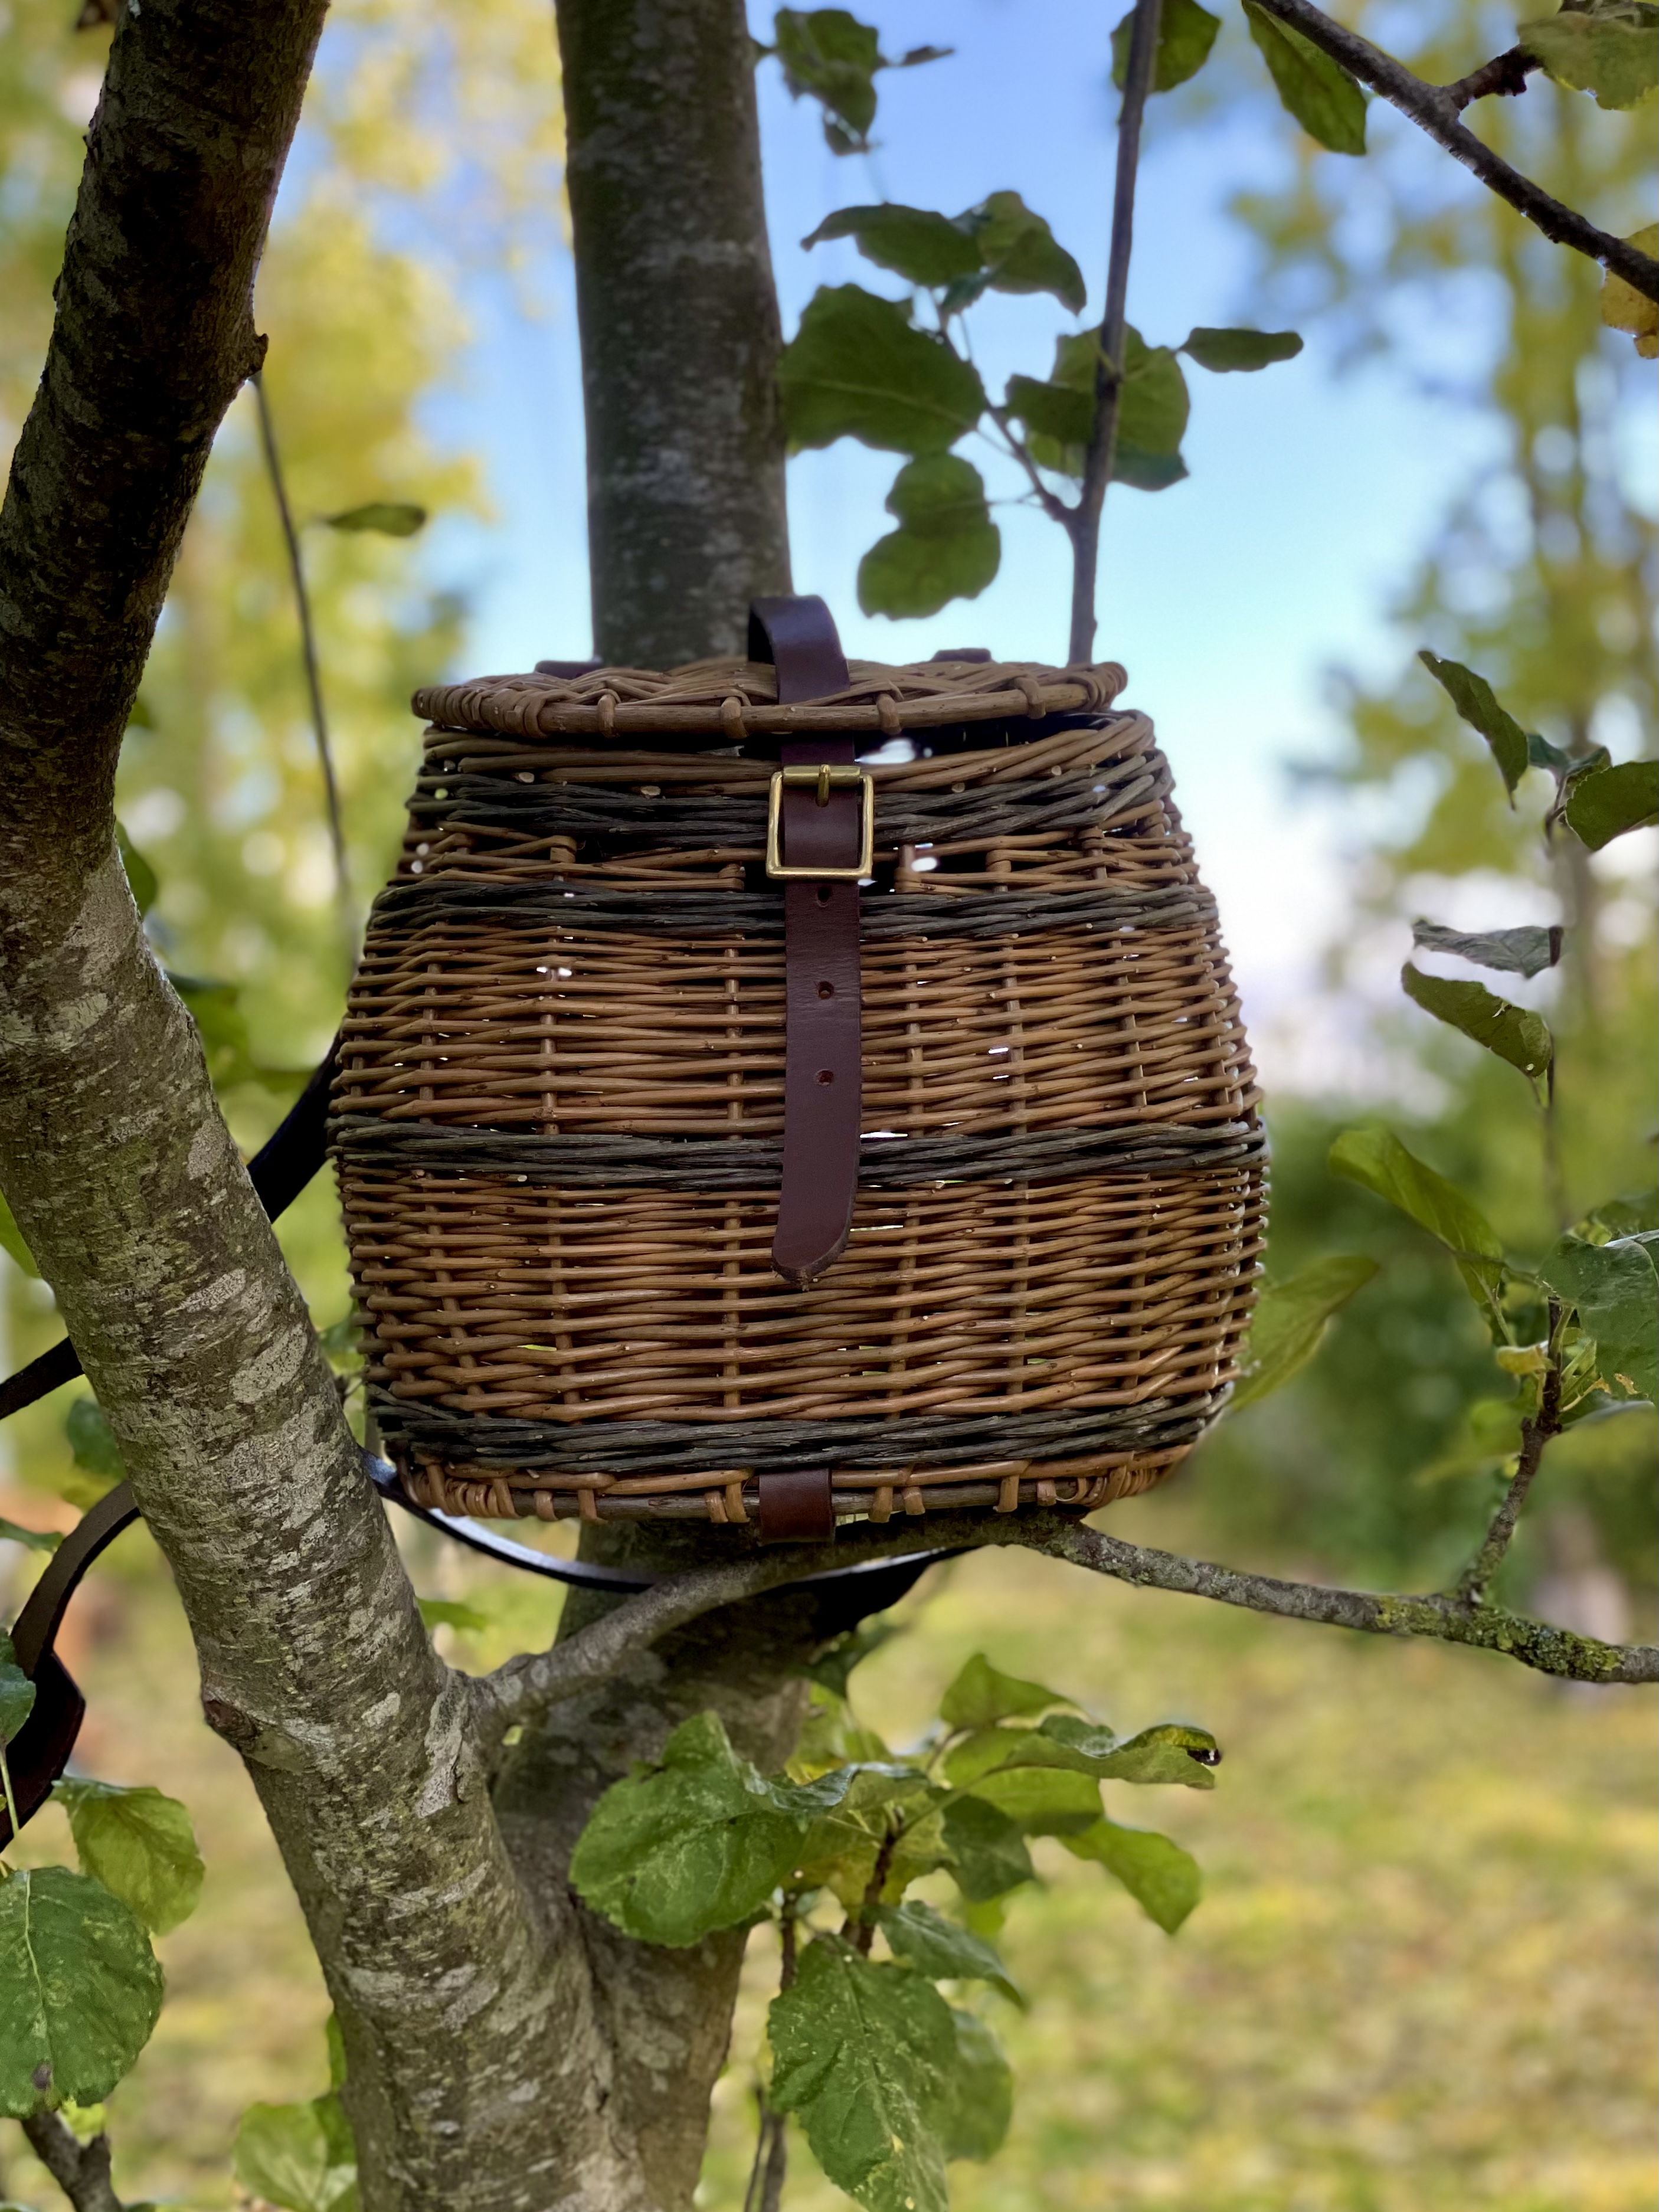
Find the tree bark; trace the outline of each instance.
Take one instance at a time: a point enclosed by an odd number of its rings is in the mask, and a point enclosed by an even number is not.
[[[781,337],[763,209],[751,41],[742,0],[557,0],[583,365],[595,651],[605,662],[658,668],[744,649],[748,600],[790,589],[782,433],[775,380]]]

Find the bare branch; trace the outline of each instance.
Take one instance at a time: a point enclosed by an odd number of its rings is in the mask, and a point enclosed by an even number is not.
[[[21,2124],[30,2146],[77,2212],[125,2212],[111,2179],[111,2146],[106,2134],[100,2132],[84,2147],[58,2112],[45,2110],[21,2119]]]
[[[1358,34],[1338,24],[1308,0],[1260,0],[1264,10],[1293,28],[1409,118],[1486,185],[1554,242],[1572,248],[1612,270],[1647,298],[1659,301],[1659,262],[1602,230],[1547,193],[1478,138],[1458,118],[1468,79],[1449,87],[1431,85]]]
[[[1443,94],[1459,112],[1479,99],[1489,96],[1517,96],[1525,91],[1528,76],[1543,65],[1517,46],[1504,52],[1462,78],[1443,87]]]
[[[1073,550],[1073,585],[1067,658],[1073,665],[1086,663],[1093,652],[1101,517],[1115,456],[1121,404],[1127,295],[1142,120],[1153,76],[1158,35],[1161,0],[1136,0],[1118,132],[1116,167],[1108,273],[1095,380],[1096,411],[1078,503],[1067,520]]]

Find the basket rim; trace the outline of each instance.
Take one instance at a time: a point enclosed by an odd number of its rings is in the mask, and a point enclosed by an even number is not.
[[[737,741],[750,734],[878,731],[890,735],[940,725],[1108,710],[1128,682],[1125,669],[1115,661],[1063,668],[1042,664],[945,659],[905,665],[854,659],[848,687],[822,700],[780,707],[773,665],[730,657],[702,660],[666,672],[609,666],[568,678],[535,673],[496,675],[416,690],[411,708],[439,728],[531,738],[562,734],[633,736],[648,733],[706,732]]]

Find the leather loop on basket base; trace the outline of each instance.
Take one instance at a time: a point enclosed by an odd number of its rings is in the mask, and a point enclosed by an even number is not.
[[[833,1540],[836,1528],[830,1470],[826,1468],[761,1474],[757,1480],[758,1500],[757,1526],[761,1543]]]
[[[807,879],[785,884],[786,1014],[785,1119],[781,1189],[771,1264],[793,1287],[805,1288],[828,1269],[847,1245],[857,1182],[861,1115],[861,1003],[859,884]],[[787,866],[849,866],[856,859],[860,838],[860,798],[855,791],[832,790],[822,806],[813,788],[789,784],[781,793],[781,850]],[[852,740],[818,738],[781,747],[785,766],[844,765],[854,758]]]
[[[758,598],[750,604],[747,653],[751,660],[773,663],[777,672],[777,700],[780,706],[820,699],[848,688],[851,679],[832,617],[824,600],[814,595]]]

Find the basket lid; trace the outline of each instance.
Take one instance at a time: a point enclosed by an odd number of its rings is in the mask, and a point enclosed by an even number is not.
[[[1066,668],[945,654],[928,662],[900,665],[853,659],[846,689],[808,703],[778,705],[776,669],[768,662],[732,658],[706,659],[667,672],[604,666],[572,675],[538,672],[493,676],[417,690],[413,710],[440,727],[533,738],[562,734],[616,738],[696,732],[735,743],[747,735],[841,732],[902,732],[970,722],[1105,710],[1127,684],[1126,671],[1114,661]]]

